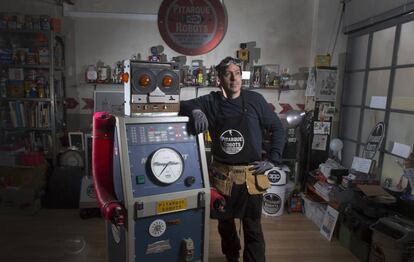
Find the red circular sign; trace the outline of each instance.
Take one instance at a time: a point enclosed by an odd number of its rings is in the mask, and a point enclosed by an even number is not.
[[[206,53],[215,48],[221,41],[225,34],[227,24],[225,11],[219,0],[164,0],[161,5],[158,14],[158,26],[162,37],[169,47],[182,54],[189,55],[198,55]]]

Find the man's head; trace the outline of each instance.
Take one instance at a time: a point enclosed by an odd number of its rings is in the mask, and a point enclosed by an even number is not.
[[[241,60],[230,57],[227,57],[221,61],[215,68],[218,73],[218,76],[220,81],[220,85],[222,88],[225,96],[229,98],[236,98],[240,95],[241,89],[242,79],[241,64]]]

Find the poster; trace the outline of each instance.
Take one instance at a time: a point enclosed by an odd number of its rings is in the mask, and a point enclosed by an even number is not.
[[[314,134],[330,134],[330,127],[331,123],[329,122],[315,121],[314,124]]]
[[[328,206],[325,212],[325,213],[322,224],[320,229],[320,233],[326,238],[330,241],[332,237],[335,227],[339,212],[330,206]]]
[[[326,69],[317,69],[316,85],[315,92],[315,96],[317,101],[334,101],[336,100],[337,90],[337,72],[336,70]]]
[[[321,135],[318,134],[314,135],[312,143],[312,150],[315,150],[326,151],[326,149],[328,137],[327,135]]]
[[[335,107],[333,106],[333,102],[317,102],[316,105],[317,105],[318,115],[318,120],[321,121],[330,121],[333,116],[335,112]],[[332,113],[332,107],[334,111]]]
[[[362,156],[363,158],[372,159],[374,158],[376,153],[380,148],[382,144],[383,138],[384,140],[385,130],[385,126],[384,122],[378,122],[374,128],[372,129],[367,141],[363,150]]]

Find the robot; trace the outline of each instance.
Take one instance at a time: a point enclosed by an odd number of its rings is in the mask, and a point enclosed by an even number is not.
[[[215,191],[210,189],[204,143],[202,134],[194,136],[187,131],[188,117],[178,116],[179,100],[178,76],[173,64],[126,60],[124,64],[124,72],[131,75],[125,83],[125,116],[113,116],[104,112],[95,113],[93,119],[92,164],[93,181],[98,205],[106,222],[108,256],[110,261],[208,261],[208,246],[210,209],[221,211],[225,204],[222,196]]]

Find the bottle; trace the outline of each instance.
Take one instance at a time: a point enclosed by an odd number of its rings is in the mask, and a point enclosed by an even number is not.
[[[197,72],[196,79],[196,84],[201,86],[202,84],[203,86],[203,73],[202,68],[199,68]]]

